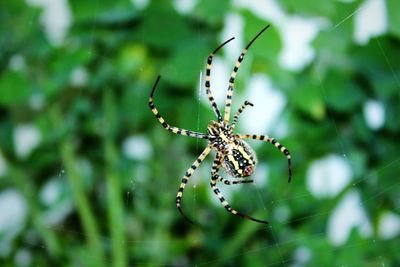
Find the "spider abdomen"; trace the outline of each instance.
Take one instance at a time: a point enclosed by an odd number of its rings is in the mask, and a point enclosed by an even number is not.
[[[242,140],[239,140],[238,143],[232,146],[224,157],[222,166],[230,176],[238,178],[250,176],[254,171],[257,161],[256,154],[248,144]]]

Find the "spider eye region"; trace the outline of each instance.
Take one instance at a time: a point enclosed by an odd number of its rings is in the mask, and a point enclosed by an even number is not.
[[[237,178],[246,177],[251,175],[254,172],[257,159],[254,151],[242,140],[238,145],[236,145],[229,150],[228,154],[224,156],[223,163],[223,167],[230,176]]]

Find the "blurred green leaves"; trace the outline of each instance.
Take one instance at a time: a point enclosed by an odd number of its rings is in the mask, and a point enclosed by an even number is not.
[[[29,82],[28,78],[25,73],[11,70],[8,70],[2,74],[2,77],[0,81],[1,94],[0,97],[0,104],[2,105],[9,106],[22,103],[27,101],[30,95],[30,90]]]
[[[399,200],[398,161],[400,121],[399,77],[400,71],[398,2],[387,0],[388,32],[359,45],[354,39],[354,17],[362,1],[279,2],[282,13],[305,18],[323,18],[323,25],[312,43],[314,58],[303,69],[293,72],[282,68],[280,54],[285,44],[279,20],[266,18],[233,1],[197,1],[191,10],[181,13],[174,8],[179,1],[150,1],[139,7],[133,0],[111,1],[68,1],[73,20],[65,40],[57,46],[51,43],[44,29],[43,8],[20,2],[3,1],[0,5],[0,152],[7,168],[0,173],[0,193],[11,188],[20,192],[28,204],[28,222],[22,226],[8,254],[0,254],[0,264],[7,266],[136,266],[187,265],[244,266],[328,266],[351,265],[357,266],[400,265],[400,259],[396,252],[398,235],[383,241],[378,234],[381,214],[388,211],[398,215]],[[212,159],[206,159],[185,189],[184,208],[200,225],[188,225],[179,216],[174,201],[181,177],[207,142],[173,135],[160,126],[147,106],[150,91],[157,76],[163,75],[154,100],[159,110],[171,125],[204,132],[208,121],[214,117],[209,105],[199,98],[198,86],[200,73],[205,67],[207,56],[220,43],[220,31],[231,30],[227,15],[239,16],[243,23],[242,41],[245,46],[265,25],[272,24],[266,33],[253,44],[244,61],[237,79],[234,106],[248,89],[247,82],[257,72],[269,76],[274,86],[287,97],[286,109],[267,133],[273,135],[292,152],[294,178],[290,185],[286,180],[286,161],[279,151],[268,145],[254,143],[264,173],[256,185],[229,188],[221,185],[221,189],[235,208],[271,222],[268,229],[228,214],[215,197],[208,183]],[[366,238],[354,228],[345,244],[336,246],[326,237],[329,215],[349,190],[360,191],[362,207],[373,225],[373,235]],[[316,199],[307,188],[308,168],[315,160],[331,154],[339,155],[350,165],[353,173],[352,182],[334,198]],[[71,210],[61,214],[56,224],[45,220],[48,209],[57,210],[57,205],[44,204],[37,195],[53,185],[72,201]],[[27,158],[20,158],[16,152],[16,142],[26,142],[15,137],[15,128],[22,123],[39,129],[41,141]],[[384,125],[372,130],[366,120],[365,103],[372,100],[384,105]],[[126,153],[126,142],[132,138],[139,140],[134,150],[143,145],[152,148],[146,157],[133,157]],[[30,255],[27,265],[17,263],[22,251]],[[217,57],[225,58],[223,48]]]
[[[205,0],[203,1],[199,1],[197,4],[193,13],[193,17],[198,20],[208,24],[212,26],[217,26],[221,25],[221,24],[223,17],[229,9],[230,8],[230,4],[229,0],[223,0],[217,1],[209,0]]]
[[[388,0],[386,1],[388,16],[388,26],[389,32],[400,38],[400,30],[398,26],[400,23],[400,17],[399,17],[397,12],[396,11],[400,8],[400,4],[398,1],[394,0]]]
[[[195,87],[195,82],[199,77],[199,72],[193,71],[193,69],[197,69],[201,70],[204,60],[204,58],[208,56],[209,52],[206,46],[206,43],[199,43],[188,45],[178,51],[172,55],[170,60],[162,69],[163,79],[167,80],[172,84],[176,84],[176,86],[188,86]]]

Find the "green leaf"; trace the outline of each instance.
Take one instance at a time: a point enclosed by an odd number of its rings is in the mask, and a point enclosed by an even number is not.
[[[266,64],[271,65],[269,64],[277,65],[277,58],[282,48],[282,42],[280,38],[280,35],[277,29],[274,25],[271,25],[262,35],[258,37],[255,43],[253,43],[249,52],[254,54],[256,59],[263,60]],[[270,22],[261,19],[257,17],[252,13],[248,11],[241,11],[245,21],[244,34],[244,47],[266,26],[270,24]]]
[[[181,15],[176,12],[171,5],[167,5],[165,1],[160,1],[149,6],[149,7],[143,15],[143,21],[138,28],[138,30],[133,33],[136,39],[149,45],[159,48],[164,48],[179,49],[189,43],[193,42],[198,36],[196,33],[184,19]]]
[[[373,38],[366,46],[356,48],[352,53],[352,58],[354,66],[363,74],[364,78],[370,82],[373,87],[375,94],[384,99],[387,99],[397,94],[399,89],[400,71],[400,55],[398,52],[398,46],[388,37]]]
[[[78,21],[90,21],[95,24],[97,20],[103,16],[110,16],[110,14],[120,14],[126,12],[126,10],[133,9],[132,3],[128,0],[101,1],[84,1],[72,0],[68,2],[72,10],[74,19]],[[92,31],[96,29],[93,28]]]
[[[168,81],[174,84],[181,86],[187,86],[194,87],[197,80],[198,82],[200,71],[203,70],[205,65],[207,56],[208,56],[209,52],[205,44],[195,42],[193,45],[183,47],[179,50],[173,55],[168,63],[163,67],[162,72],[163,78]]]
[[[386,7],[388,19],[388,31],[393,34],[399,39],[400,39],[400,26],[399,28],[400,22],[400,18],[399,14],[400,6],[400,1],[396,0],[387,0],[386,3]]]
[[[230,4],[229,0],[220,0],[216,1],[212,0],[201,0],[203,1],[198,1],[198,3],[194,9],[193,15],[198,19],[206,22],[210,25],[217,25],[222,23],[225,13],[229,10],[229,6]]]
[[[323,82],[324,94],[325,98],[324,99],[328,105],[341,112],[349,111],[353,110],[359,106],[362,102],[363,98],[363,94],[361,88],[351,80],[349,76],[343,72],[332,70],[328,72],[329,74]]]
[[[278,2],[291,14],[299,14],[307,16],[330,17],[335,13],[335,1],[302,1],[282,0]]]
[[[11,105],[27,101],[30,95],[30,86],[27,78],[25,72],[7,70],[0,78],[0,104],[5,105]]]
[[[298,87],[291,91],[289,96],[293,104],[302,111],[306,113],[315,119],[321,119],[325,118],[326,113],[325,112],[325,105],[322,96],[322,92],[323,88],[322,88],[321,84],[316,83],[312,83],[308,80],[299,84]]]

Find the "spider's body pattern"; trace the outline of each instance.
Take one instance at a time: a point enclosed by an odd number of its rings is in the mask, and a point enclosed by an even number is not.
[[[223,155],[222,165],[228,174],[236,178],[240,178],[249,176],[253,173],[257,159],[255,153],[248,144],[239,137],[234,135],[232,127],[223,123],[221,124],[212,120],[208,127],[209,141],[209,145],[217,151]]]
[[[273,138],[262,135],[253,135],[249,134],[243,135],[233,133],[236,124],[240,115],[247,106],[253,106],[253,104],[247,101],[239,108],[230,124],[230,111],[236,74],[243,59],[248,49],[251,45],[269,26],[269,25],[263,29],[253,38],[240,55],[231,74],[226,100],[224,117],[222,117],[212,95],[210,87],[210,78],[212,62],[215,53],[227,43],[235,38],[229,39],[214,50],[208,58],[207,63],[205,85],[208,98],[214,112],[218,120],[210,122],[207,128],[207,134],[195,132],[171,126],[165,121],[156,108],[153,102],[153,96],[160,77],[158,77],[153,87],[149,100],[149,107],[160,123],[166,129],[176,134],[198,138],[207,139],[208,145],[187,171],[182,179],[176,198],[176,204],[178,209],[184,218],[192,223],[192,221],[185,216],[181,208],[183,192],[185,187],[191,176],[197,168],[211,151],[215,149],[216,155],[211,170],[211,179],[210,184],[213,191],[219,199],[226,210],[231,213],[257,222],[266,224],[269,222],[256,219],[240,212],[232,208],[221,193],[217,186],[217,181],[220,181],[227,185],[253,182],[253,180],[244,179],[253,173],[257,162],[257,158],[255,153],[252,149],[243,139],[251,139],[263,141],[273,144],[276,147],[286,156],[288,161],[289,183],[291,180],[291,156],[288,150]],[[236,179],[232,181],[221,177],[218,173],[221,165],[229,175]]]

